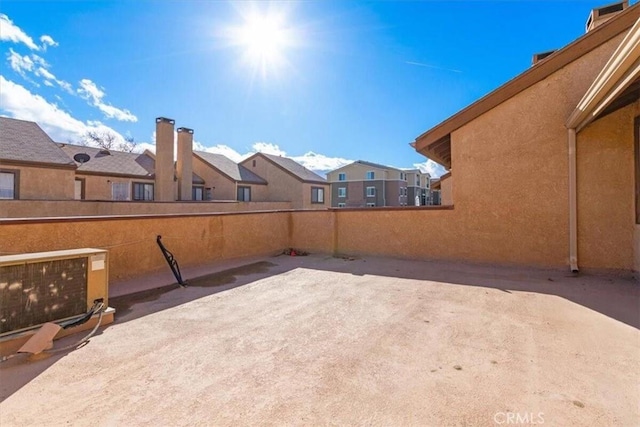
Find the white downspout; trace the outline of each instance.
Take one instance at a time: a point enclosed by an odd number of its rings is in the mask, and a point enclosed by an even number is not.
[[[568,128],[568,144],[569,166],[569,247],[569,259],[571,271],[575,273],[579,272],[578,265],[578,253],[577,220],[577,184],[576,139],[576,128]]]

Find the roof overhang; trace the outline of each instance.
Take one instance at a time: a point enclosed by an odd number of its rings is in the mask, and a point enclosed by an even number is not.
[[[568,119],[565,126],[569,129],[574,129],[578,132],[606,112],[607,107],[611,106],[615,101],[623,99],[623,103],[633,102],[637,97],[640,90],[640,17],[630,30],[597,77]]]
[[[627,30],[635,24],[640,16],[640,4],[635,4],[608,21],[587,33],[570,44],[550,55],[521,74],[444,121],[417,137],[412,145],[417,151],[448,168],[451,167],[450,137],[451,133],[531,86],[543,80],[560,69]]]

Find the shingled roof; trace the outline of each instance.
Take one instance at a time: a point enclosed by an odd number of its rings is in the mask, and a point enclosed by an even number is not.
[[[200,151],[194,151],[194,155],[195,155],[227,177],[236,182],[259,184],[268,184],[265,180],[243,166],[236,163],[224,155]]]
[[[322,177],[293,160],[289,158],[280,156],[262,153],[257,153],[252,156],[243,162],[247,162],[257,156],[261,156],[270,161],[282,169],[302,182],[328,184],[328,182]]]
[[[84,153],[90,156],[90,160],[82,164],[78,163],[78,173],[94,174],[101,175],[134,177],[148,179],[155,179],[155,158],[147,152],[141,153],[133,153],[69,144],[59,144],[63,151],[68,154],[71,158],[77,154]],[[205,180],[193,173],[193,183],[202,184]]]
[[[0,160],[8,163],[37,164],[48,165],[53,167],[75,169],[76,165],[70,157],[62,151],[50,137],[34,122],[2,117],[0,117]]]

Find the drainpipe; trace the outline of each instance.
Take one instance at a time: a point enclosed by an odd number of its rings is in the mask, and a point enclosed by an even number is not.
[[[578,259],[577,216],[577,179],[576,156],[576,128],[568,128],[568,144],[569,166],[569,247],[569,254],[570,268],[572,272],[576,273],[579,271],[578,266]]]

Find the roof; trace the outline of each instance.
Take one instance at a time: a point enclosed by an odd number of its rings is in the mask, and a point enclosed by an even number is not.
[[[398,168],[393,167],[366,161],[362,160],[358,160],[346,165],[341,167],[330,172],[335,172],[344,169],[348,168],[354,165],[359,164],[379,169],[388,170],[390,170],[402,172],[412,172],[412,170],[402,170]]]
[[[267,184],[266,181],[245,167],[236,163],[224,155],[200,151],[194,151],[195,155],[227,177],[234,181],[258,184]]]
[[[15,119],[4,117],[0,117],[0,160],[4,161],[31,164],[45,164],[53,167],[75,169],[76,165],[70,157],[62,151],[50,137],[34,122]]]
[[[300,181],[310,183],[328,184],[328,182],[322,177],[293,160],[289,158],[280,156],[262,153],[257,153],[243,162],[245,162],[257,156],[261,156],[270,161],[274,164]]]
[[[90,160],[84,163],[76,162],[78,166],[77,173],[135,177],[147,179],[155,179],[155,159],[146,152],[142,153],[134,153],[112,150],[108,150],[92,147],[61,143],[60,146],[67,155],[72,158],[77,154],[84,153],[90,156]],[[195,174],[193,174],[193,183],[203,184],[204,180]]]
[[[451,166],[450,134],[454,131],[526,89],[543,80],[563,67],[627,30],[633,25],[640,16],[640,2],[618,14],[596,28],[583,35],[573,42],[540,61],[526,71],[434,127],[417,137],[413,145],[415,149],[435,161],[447,167]]]

